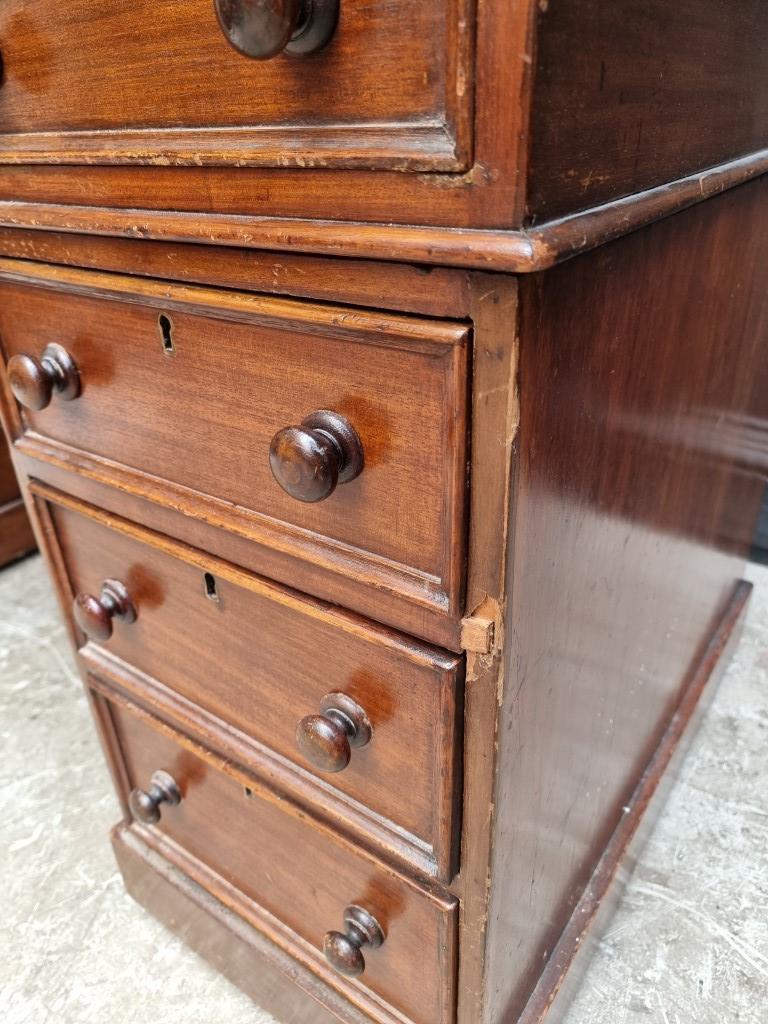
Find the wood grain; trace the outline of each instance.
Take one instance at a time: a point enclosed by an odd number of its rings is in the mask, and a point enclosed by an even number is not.
[[[75,0],[52,11],[43,0],[12,0],[0,10],[0,35],[3,40],[3,80],[0,92],[0,160],[17,162],[251,165],[406,167],[430,170],[465,170],[471,147],[469,134],[473,76],[470,69],[471,24],[467,0],[442,0],[440,4],[416,5],[400,0],[378,5],[345,4],[335,37],[324,51],[306,57],[286,56],[262,63],[235,53],[220,30],[212,3],[180,0],[159,13],[151,0],[137,0],[128,7],[114,8],[94,0]],[[111,73],[117,48],[120,53],[119,89]],[[392,46],[392,24],[397,24],[398,46]]]
[[[442,317],[463,318],[468,315],[469,274],[428,265],[386,264],[324,256],[319,258],[287,252],[273,252],[201,245],[191,246],[155,241],[0,228],[0,256],[131,274],[146,277],[202,284],[293,297],[337,302],[341,299],[348,304]]]
[[[672,6],[663,0],[604,3],[599,0],[561,0],[539,6],[527,211],[529,222],[548,220],[655,186],[762,148],[768,135],[768,81],[764,72],[768,56],[768,11],[761,0],[746,0],[735,5],[715,0],[681,0]]]
[[[300,211],[299,216],[418,224],[426,215],[431,223],[489,225],[518,220],[524,198],[517,173],[518,159],[525,151],[531,54],[532,4],[500,0],[447,0],[439,5],[414,5],[401,0],[379,4],[345,3],[339,36],[326,52],[309,58],[286,58],[268,76],[283,83],[272,92],[253,81],[259,76],[246,59],[227,53],[224,79],[230,87],[221,103],[199,102],[212,73],[200,78],[200,46],[214,45],[217,57],[229,49],[222,36],[216,42],[196,0],[185,0],[174,15],[182,30],[170,49],[183,58],[180,76],[188,86],[183,95],[171,86],[168,99],[159,94],[158,110],[185,103],[191,115],[182,123],[197,125],[222,107],[236,126],[179,131],[176,124],[139,126],[120,138],[107,129],[101,138],[87,127],[66,139],[35,136],[27,123],[9,128],[5,160],[23,159],[28,164],[0,166],[0,183],[16,195],[35,182],[50,203],[58,189],[76,187],[92,203],[106,186],[116,198],[105,202],[136,207],[159,202],[161,207],[202,211],[233,202],[247,213]],[[73,82],[60,85],[68,99],[53,99],[54,116],[65,109],[69,125],[91,107],[90,96],[75,108],[70,95],[93,71],[78,64],[78,45],[59,57]],[[20,14],[18,41],[27,41],[21,63],[38,92],[46,90],[45,69],[31,51],[36,28]],[[150,68],[143,77],[135,70],[126,87],[135,109],[165,84],[166,66],[158,89],[154,51]],[[287,126],[259,127],[253,112],[272,110],[273,120],[292,103],[306,112]],[[153,160],[154,166],[30,165],[44,160]],[[104,15],[130,25],[127,47],[137,56],[153,37],[133,31],[132,11]],[[244,167],[195,166],[220,159],[238,163],[253,161],[256,145],[262,161],[300,166]],[[73,16],[59,11],[55,20],[38,0],[31,8],[45,20],[39,30],[57,51],[44,22],[66,24]],[[13,105],[44,118],[46,110],[22,93],[17,80]],[[126,119],[117,99],[106,100],[107,125]],[[323,120],[322,97],[332,97],[324,106],[338,115],[344,103],[351,117]],[[106,112],[98,100],[106,91],[104,78],[97,83],[94,118]],[[355,68],[341,82],[335,72],[340,62]],[[94,0],[77,0],[75,15],[94,5]],[[365,121],[378,109],[384,121]],[[359,170],[359,164],[397,169]],[[63,81],[60,65],[48,73]],[[336,161],[345,165],[343,170],[328,169]],[[223,90],[216,81],[211,91],[214,96]],[[177,160],[192,166],[165,166]],[[371,85],[370,100],[361,82]],[[449,171],[464,165],[464,174]],[[256,125],[250,134],[239,129]]]
[[[366,907],[379,920],[386,937],[382,947],[368,955],[365,974],[355,982],[335,975],[342,991],[359,989],[400,1010],[412,1024],[449,1024],[454,1019],[452,966],[455,953],[456,901],[431,894],[336,841],[331,833],[320,831],[256,787],[248,790],[172,732],[152,729],[150,721],[130,712],[126,706],[113,705],[111,711],[130,785],[143,785],[156,769],[164,768],[176,779],[183,797],[179,807],[166,807],[156,830],[241,892],[288,930],[287,941],[298,942],[292,935],[315,948],[317,960],[322,960],[322,938],[328,930],[339,927],[345,906],[353,902]]]
[[[521,283],[520,459],[509,572],[506,673],[502,695],[488,946],[487,1000],[484,1021],[516,1020],[667,725],[740,577],[762,494],[763,479],[734,460],[731,436],[751,402],[756,367],[764,357],[768,326],[768,180],[762,179]],[[724,520],[742,524],[726,541],[721,535]]]
[[[26,411],[16,427],[42,456],[48,446],[75,450],[115,484],[249,535],[293,555],[288,583],[311,590],[302,580],[302,559],[330,572],[359,576],[370,588],[390,590],[456,624],[462,615],[466,420],[466,325],[264,298],[250,295],[7,261],[0,266],[3,301],[0,323],[6,360],[21,353],[38,354],[54,339],[66,347],[80,371],[81,393],[76,402],[53,404],[39,414]],[[360,436],[365,452],[365,471],[320,505],[305,505],[286,494],[275,481],[269,467],[270,443],[280,429],[319,408],[344,414]],[[172,328],[172,352],[166,350],[158,320],[165,316]]]
[[[764,11],[757,0],[741,4],[734,15],[718,0],[688,0],[671,11],[659,0],[643,6],[576,0],[550,5],[502,0],[445,0],[438,6],[404,3],[344,5],[338,38],[326,51],[308,58],[283,58],[263,64],[236,55],[222,39],[210,9],[202,16],[195,1],[185,0],[166,13],[165,61],[141,66],[157,35],[133,32],[133,21],[150,7],[147,0],[125,12],[99,11],[95,0],[78,0],[52,17],[41,0],[3,7],[5,76],[0,104],[6,127],[0,195],[44,201],[145,208],[377,223],[509,230],[561,216],[747,156],[764,146],[768,100],[762,69],[765,62]],[[105,88],[115,30],[128,50],[118,91]],[[97,166],[107,161],[130,161],[138,166]],[[225,173],[210,164],[238,164]],[[61,45],[76,32],[79,46]],[[398,45],[392,45],[392,24],[397,23]],[[200,67],[217,69],[201,78]]]
[[[752,585],[741,580],[735,587],[732,595],[686,686],[682,699],[627,804],[623,814],[540,977],[518,1024],[553,1024],[562,1019],[584,976],[587,964],[623,894],[630,876],[628,869],[635,864],[674,783],[679,778],[686,753],[712,702],[716,689],[737,646]]]
[[[340,1018],[351,1024],[368,1024],[369,1019],[339,993],[320,983],[310,970],[248,923],[155,851],[134,832],[120,825],[112,832],[112,846],[127,890],[134,899],[217,970],[257,1001],[259,1006],[281,1021],[289,1021],[293,1024],[336,1024]]]
[[[519,430],[519,281],[504,275],[478,274],[472,280],[472,313],[475,339],[472,379],[473,438],[471,457],[471,526],[468,558],[467,607],[480,617],[493,621],[493,645],[488,652],[467,654],[463,744],[464,770],[461,871],[456,884],[462,903],[457,1017],[461,1024],[476,1024],[481,1018],[485,996],[488,915],[493,828],[497,812],[494,799],[498,761],[499,698],[505,679],[505,613],[507,597],[507,550],[512,541]]]
[[[220,212],[220,203],[209,204],[205,212],[195,212],[195,192],[172,193],[175,211],[147,208],[150,186],[131,179],[116,189],[114,179],[105,179],[103,189],[91,189],[92,201],[111,205],[83,206],[81,184],[58,178],[54,191],[33,169],[9,180],[0,166],[0,224],[12,228],[154,239],[312,253],[343,253],[356,258],[413,262],[498,272],[527,273],[539,271],[765,174],[768,167],[768,148],[622,198],[517,231],[467,227],[450,228],[439,220],[425,226],[425,205],[420,208],[414,223],[408,224],[401,214],[393,214],[388,222],[346,223],[342,221],[343,207],[315,205],[315,220],[240,212]],[[295,209],[289,200],[276,208],[284,214]],[[55,198],[55,202],[39,201],[41,196]]]
[[[100,641],[110,654],[149,676],[138,698],[178,718],[185,713],[167,691],[208,714],[206,742],[220,746],[234,732],[241,761],[260,764],[266,752],[290,763],[295,771],[283,774],[293,794],[313,807],[318,785],[335,801],[335,816],[345,820],[350,802],[363,817],[385,820],[390,836],[399,832],[401,855],[449,881],[457,854],[457,736],[462,660],[275,586],[159,536],[64,498],[33,486],[33,493],[50,499],[49,557],[63,566],[66,581],[65,608],[73,594],[98,594],[105,579],[121,579],[136,613],[135,621],[112,620],[109,635]],[[328,777],[303,756],[296,740],[296,728],[304,717],[317,712],[326,693],[339,690],[364,708],[372,728],[371,742],[357,750],[345,771]],[[99,664],[99,656],[86,654],[89,665]],[[197,728],[206,728],[198,715]]]
[[[141,523],[218,558],[275,580],[294,580],[298,565],[301,569],[303,591],[324,600],[349,608],[379,622],[457,652],[461,651],[462,620],[452,620],[419,601],[412,603],[400,595],[414,591],[422,597],[411,575],[398,576],[400,593],[369,584],[371,577],[360,558],[340,559],[333,572],[314,558],[307,560],[300,552],[298,564],[292,552],[276,548],[268,536],[255,536],[251,529],[238,530],[228,512],[218,516],[207,502],[167,506],[146,495],[138,475],[124,474],[111,465],[102,466],[72,449],[38,438],[21,437],[13,446],[14,458],[19,471],[27,476],[119,516]]]
[[[697,702],[736,608],[732,598],[765,480],[763,367],[768,336],[768,87],[764,82],[766,14],[756,0],[604,5],[597,0],[440,0],[440,4],[343,0],[338,36],[322,54],[257,64],[234,53],[219,32],[210,0],[181,0],[160,13],[146,0],[116,10],[84,0],[52,12],[41,0],[10,0],[0,11],[4,74],[0,89],[0,328],[5,358],[65,343],[82,374],[82,395],[33,414],[20,411],[3,378],[0,407],[66,615],[75,589],[99,597],[108,578],[126,583],[139,615],[130,625],[91,607],[104,640],[88,643],[67,618],[126,819],[115,841],[130,888],[257,995],[258,951],[287,1019],[387,1024],[544,1024],[570,986],[593,923],[610,908],[610,888]],[[361,436],[362,473],[339,486],[293,488],[306,506],[279,491],[268,470],[270,441],[321,408],[343,415]],[[322,958],[324,935],[343,932],[345,909],[358,904],[383,925],[384,945],[365,949],[362,982],[341,979]],[[131,823],[126,795],[164,768],[181,780],[182,805],[163,806],[158,829]],[[278,969],[320,1002],[316,1015],[274,979]],[[310,466],[338,482],[321,433]],[[332,940],[344,968],[361,967],[354,941]],[[26,362],[33,405],[39,372]]]

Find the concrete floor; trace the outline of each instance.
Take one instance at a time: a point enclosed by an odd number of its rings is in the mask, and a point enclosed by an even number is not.
[[[225,1024],[274,1024],[270,1018],[175,940],[124,894],[106,836],[117,815],[117,806],[40,558],[32,558],[0,573],[0,873],[5,889],[0,918],[0,1005],[4,1024]],[[590,969],[566,1024],[766,1024],[768,1015],[768,568],[750,571],[758,585],[739,652],[687,760],[670,801],[642,857],[622,905]]]

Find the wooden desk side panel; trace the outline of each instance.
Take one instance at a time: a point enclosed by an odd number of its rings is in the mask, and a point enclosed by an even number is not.
[[[739,577],[762,494],[763,477],[741,459],[748,410],[754,415],[754,381],[768,344],[768,178],[764,178],[540,275],[521,280],[520,430],[517,504],[509,549],[506,668],[500,715],[484,1011],[484,1024],[517,1019],[633,790]]]

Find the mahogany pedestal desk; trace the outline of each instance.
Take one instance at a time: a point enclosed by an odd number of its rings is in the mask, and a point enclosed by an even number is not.
[[[768,332],[768,10],[762,2],[583,0],[178,0],[174,3],[8,0],[0,7],[0,325],[3,421],[76,650],[124,815],[112,839],[129,892],[276,1016],[289,1024],[532,1024],[555,1020],[659,796],[721,665],[750,589],[738,581],[764,483],[743,450],[749,420],[768,400],[754,392]]]

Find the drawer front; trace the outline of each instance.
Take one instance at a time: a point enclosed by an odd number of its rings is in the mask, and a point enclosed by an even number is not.
[[[285,781],[312,803],[319,789],[335,797],[334,810],[340,816],[365,814],[369,825],[375,820],[380,841],[397,845],[402,856],[423,862],[426,870],[448,876],[459,825],[455,821],[457,696],[462,660],[290,592],[101,512],[70,502],[70,507],[48,503],[46,516],[55,535],[54,561],[65,567],[67,595],[100,595],[105,579],[123,582],[137,617],[132,623],[113,617],[111,638],[90,642],[84,653],[87,662],[100,664],[99,648],[140,670],[163,686],[149,685],[153,706],[162,703],[169,717],[184,717],[203,732],[225,728],[224,743],[236,729],[240,743],[234,755],[244,760],[271,750],[295,767]],[[370,739],[361,746],[346,745],[338,726],[338,711],[356,717],[351,700],[372,729]],[[164,687],[185,699],[182,705],[172,702]],[[332,765],[324,758],[336,754],[338,742],[344,748]],[[297,730],[301,722],[305,753],[298,746]],[[209,714],[204,721],[196,713],[197,706]],[[327,710],[323,698],[336,693]]]
[[[281,926],[309,946],[309,961],[329,980],[354,997],[355,992],[390,1005],[415,1024],[447,1024],[454,1019],[454,983],[456,944],[456,900],[429,894],[318,827],[253,782],[245,786],[224,763],[218,765],[200,749],[195,750],[168,730],[160,731],[148,720],[121,706],[109,705],[127,788],[149,791],[152,775],[159,770],[168,772],[179,788],[181,800],[177,806],[159,803],[160,820],[154,827],[272,916]],[[386,935],[379,949],[362,948],[366,967],[360,978],[350,982],[328,969],[322,954],[324,936],[331,930],[341,931],[344,911],[351,904],[362,907],[374,917]],[[391,1019],[389,1015],[374,1013],[375,1019]]]
[[[467,329],[463,325],[330,307],[41,266],[20,268],[6,260],[0,270],[0,332],[6,360],[24,354],[40,362],[49,344],[63,345],[79,373],[79,395],[68,402],[56,390],[43,410],[22,409],[17,427],[58,443],[59,459],[69,459],[74,448],[85,471],[163,504],[247,536],[291,561],[279,579],[314,593],[317,574],[353,580],[354,586],[401,595],[415,610],[411,631],[443,643],[418,616],[460,619],[464,542]],[[285,427],[298,427],[317,410],[330,410],[344,418],[357,434],[362,455],[357,477],[339,484],[325,500],[301,501],[279,486],[270,467],[270,449]],[[293,452],[275,454],[283,472],[290,475]],[[13,276],[36,279],[42,286],[30,286],[6,279]],[[313,454],[302,456],[305,475],[314,471]],[[39,454],[50,457],[52,447],[42,444]]]
[[[340,16],[328,46],[309,57],[282,53],[268,60],[255,60],[235,51],[220,28],[213,0],[179,0],[159,6],[152,0],[105,4],[102,0],[71,0],[61,5],[44,0],[6,0],[0,9],[3,73],[0,100],[1,156],[6,160],[60,163],[103,163],[390,167],[437,170],[466,169],[470,153],[471,76],[468,65],[472,26],[469,0],[434,0],[427,4],[396,0],[376,4],[340,0]],[[217,0],[223,8],[254,8],[253,0]],[[290,8],[300,4],[273,0],[265,7]]]

